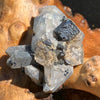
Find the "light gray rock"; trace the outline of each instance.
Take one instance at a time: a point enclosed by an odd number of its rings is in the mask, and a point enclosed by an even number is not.
[[[20,52],[16,50],[12,56],[7,60],[7,65],[11,67],[13,69],[24,67],[31,64],[32,58],[28,52]]]
[[[8,54],[10,56],[12,56],[16,50],[22,52],[24,51],[29,52],[31,51],[31,46],[29,45],[20,45],[18,46],[14,46],[10,47],[5,51],[7,55]]]
[[[40,70],[35,67],[31,65],[27,66],[25,68],[25,74],[29,76],[32,80],[32,81],[38,85],[42,85],[43,81],[43,74]]]
[[[57,91],[57,88],[58,90],[60,86],[72,75],[73,71],[73,67],[69,65],[63,65],[65,64],[61,65],[58,65],[50,67],[51,66],[45,66],[44,68],[45,82],[44,86],[43,87],[43,91],[47,93],[51,93]]]

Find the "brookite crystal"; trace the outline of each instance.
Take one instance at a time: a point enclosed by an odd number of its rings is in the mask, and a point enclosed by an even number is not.
[[[7,63],[10,67],[14,69],[17,68],[24,68],[25,70],[25,74],[29,76],[37,85],[42,85],[43,87],[43,91],[47,93],[52,93],[58,90],[61,85],[72,75],[73,71],[73,66],[75,66],[83,63],[83,55],[84,55],[82,47],[82,43],[84,36],[84,35],[80,30],[75,24],[74,22],[69,19],[55,6],[46,6],[42,8],[40,8],[39,12],[40,14],[34,20],[33,30],[35,34],[34,35],[32,38],[32,40],[31,45],[22,45],[18,46],[10,47],[6,50],[6,52],[10,57],[7,61]]]

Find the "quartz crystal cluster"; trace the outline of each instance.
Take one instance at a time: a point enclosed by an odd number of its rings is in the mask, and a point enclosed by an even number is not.
[[[6,52],[10,57],[7,61],[7,65],[11,67],[13,69],[19,68],[23,68],[25,72],[25,74],[29,76],[32,80],[34,82],[38,85],[42,85],[43,87],[43,91],[47,93],[52,93],[58,90],[61,85],[72,75],[73,71],[73,67],[75,66],[83,63],[83,57],[84,55],[82,47],[82,43],[84,36],[84,35],[80,30],[75,24],[74,22],[69,19],[55,6],[46,6],[42,8],[40,8],[39,12],[39,16],[37,16],[34,20],[33,30],[34,32],[32,39],[32,41],[30,45],[22,45],[10,47],[6,50]]]

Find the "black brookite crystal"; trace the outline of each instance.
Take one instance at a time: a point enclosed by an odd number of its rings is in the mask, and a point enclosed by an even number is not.
[[[64,21],[54,30],[56,39],[60,41],[68,41],[74,38],[80,31],[79,30],[75,25],[70,19],[68,19]]]

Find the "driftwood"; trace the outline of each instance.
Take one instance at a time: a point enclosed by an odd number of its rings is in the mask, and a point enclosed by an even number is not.
[[[100,78],[99,74],[100,68],[100,57],[94,57],[94,63],[90,58],[97,55],[100,56],[100,29],[91,30],[88,26],[87,21],[79,14],[74,15],[76,16],[72,16],[71,11],[71,9],[62,5],[60,1],[56,0],[38,0],[40,1],[34,0],[15,0],[17,1],[11,0],[1,0],[0,3],[0,100],[28,100],[32,99],[35,100],[35,96],[36,92],[40,92],[41,91],[41,87],[37,87],[28,77],[24,75],[21,70],[13,70],[6,66],[6,61],[8,57],[6,56],[5,51],[8,47],[20,44],[29,44],[33,33],[32,29],[32,25],[34,17],[38,15],[38,9],[46,5],[55,5],[61,10],[66,14],[66,16],[72,19],[81,30],[85,33],[85,37],[83,43],[84,47],[83,45],[85,55],[84,56],[84,62],[90,59],[89,64],[85,65],[76,66],[74,69],[74,74],[64,83],[63,87],[66,88],[66,87],[69,88],[77,89],[89,92],[99,97],[100,97]],[[93,67],[94,69],[98,69],[95,71],[93,71],[91,72],[88,68],[86,72],[86,70],[84,66],[86,66],[89,65]],[[91,76],[90,73],[92,73],[93,74]],[[33,93],[29,92],[32,91]],[[30,91],[28,90],[29,88],[30,90]],[[95,64],[96,62],[96,66]]]

